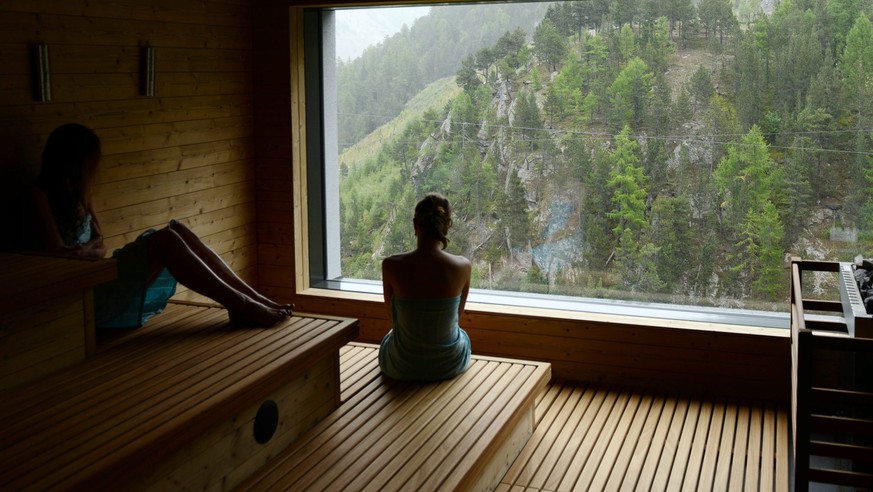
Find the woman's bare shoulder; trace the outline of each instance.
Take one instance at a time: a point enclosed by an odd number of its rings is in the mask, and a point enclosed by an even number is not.
[[[469,259],[461,255],[457,255],[445,252],[444,253],[446,258],[450,261],[456,266],[460,268],[468,268],[472,265]]]
[[[383,259],[383,263],[394,263],[401,262],[406,259],[410,256],[411,252],[407,252],[405,253],[401,253],[388,256]]]
[[[395,268],[399,265],[401,265],[408,261],[409,257],[409,253],[401,253],[385,257],[382,261],[382,269],[391,268]]]

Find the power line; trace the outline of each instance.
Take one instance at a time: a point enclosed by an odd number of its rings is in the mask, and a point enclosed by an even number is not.
[[[658,136],[640,135],[629,135],[629,138],[639,140],[662,140],[666,142],[685,143],[693,142],[705,145],[714,145],[742,147],[746,147],[755,145],[735,140],[717,140],[706,135],[676,135]],[[822,153],[834,153],[839,154],[873,156],[873,151],[865,152],[842,149],[818,147],[786,146],[767,144],[767,149],[790,150],[795,150]],[[459,138],[453,138],[434,140],[439,143],[450,144],[474,143],[486,146],[490,146],[497,139],[467,139],[463,135]],[[579,132],[580,138],[565,138],[561,141],[584,141],[595,139],[606,141],[614,139],[616,134],[594,132],[584,133]],[[394,144],[421,146],[426,141],[410,140],[391,140]],[[535,143],[555,142],[550,138],[525,138],[522,142]],[[342,146],[350,146],[350,143],[343,143]],[[588,138],[581,138],[582,134]]]
[[[657,140],[681,142],[693,142],[714,145],[724,145],[745,146],[744,142],[733,140],[715,140],[719,138],[743,138],[746,134],[740,133],[723,133],[721,134],[697,134],[661,135],[631,134],[629,138],[640,140]],[[611,140],[615,138],[617,134],[606,132],[574,130],[549,130],[545,128],[519,126],[491,123],[449,121],[453,125],[465,126],[470,125],[498,130],[519,131],[547,131],[558,134],[583,136],[592,139]],[[839,135],[865,133],[870,133],[873,129],[867,128],[856,128],[843,130],[827,130],[768,133],[762,133],[762,136],[772,135],[789,136],[830,135]],[[768,144],[768,148],[783,150],[800,150],[812,152],[835,153],[850,155],[859,155],[872,156],[873,152],[862,152],[843,149],[794,146],[781,146]],[[463,142],[490,145],[494,140],[473,139],[465,139],[462,135],[461,140],[451,138],[438,140],[443,143],[458,143]],[[392,142],[408,145],[422,145],[425,141],[412,141],[392,140]],[[541,138],[537,139],[526,139],[523,141],[536,143],[553,142],[554,138]],[[419,121],[443,124],[444,120],[426,120]],[[563,141],[579,141],[583,138],[562,138]],[[358,142],[344,142],[340,144],[345,147],[354,145]],[[349,113],[338,113],[340,114],[353,115]]]

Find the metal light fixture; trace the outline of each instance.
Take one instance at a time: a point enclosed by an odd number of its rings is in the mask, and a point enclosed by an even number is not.
[[[33,86],[33,99],[40,102],[46,102],[51,101],[51,87],[48,44],[40,43],[31,46],[30,52],[31,64],[31,71]]]
[[[155,48],[150,46],[146,46],[141,49],[141,94],[144,96],[151,97],[155,96]]]

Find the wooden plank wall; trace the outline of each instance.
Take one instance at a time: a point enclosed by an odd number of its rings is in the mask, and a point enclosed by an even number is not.
[[[790,339],[783,330],[738,329],[734,332],[712,329],[691,329],[674,322],[626,318],[597,319],[596,315],[578,314],[575,319],[520,312],[509,314],[497,313],[498,308],[468,303],[468,310],[459,322],[469,335],[474,353],[551,362],[553,377],[567,380],[598,383],[621,387],[673,391],[688,395],[733,397],[780,402],[788,402],[790,387]],[[378,343],[390,327],[386,310],[382,302],[309,295],[297,297],[296,302],[304,310],[359,318],[361,332],[359,341]]]
[[[302,200],[302,196],[293,194],[292,138],[301,138],[302,131],[292,131],[293,118],[291,113],[301,108],[292,105],[291,93],[298,85],[291,83],[291,58],[289,38],[290,34],[288,5],[285,1],[253,0],[253,32],[254,86],[258,89],[254,94],[258,179],[257,183],[259,284],[262,291],[275,298],[290,299],[295,296],[294,264],[300,261],[300,257],[295,258],[294,213],[301,208],[294,200]]]
[[[252,93],[251,6],[249,0],[4,0],[0,5],[0,194],[5,214],[16,214],[11,199],[38,171],[40,152],[49,133],[62,123],[77,122],[93,128],[102,140],[104,156],[97,178],[96,205],[109,248],[119,247],[150,227],[161,227],[172,217],[188,225],[249,282],[257,281],[257,266],[253,106]],[[33,101],[28,47],[36,42],[49,44],[52,98],[50,102]],[[140,95],[140,50],[147,44],[156,49],[155,98]],[[198,298],[181,288],[178,298]]]

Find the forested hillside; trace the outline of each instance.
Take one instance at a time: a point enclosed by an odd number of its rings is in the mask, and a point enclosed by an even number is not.
[[[504,32],[519,29],[530,31],[542,17],[548,5],[544,3],[498,3],[491,5],[473,5],[432,8],[429,15],[417,20],[411,28],[407,27],[378,45],[367,48],[360,57],[349,62],[338,60],[337,70],[340,129],[339,141],[341,149],[353,144],[378,127],[398,115],[405,103],[432,82],[455,73],[462,57],[493,44]]]
[[[413,203],[428,190],[445,193],[457,209],[449,249],[474,261],[474,287],[595,297],[772,310],[785,308],[787,297],[786,253],[848,262],[858,253],[869,257],[873,212],[873,162],[870,157],[873,84],[873,7],[869,0],[785,0],[769,14],[749,3],[723,0],[614,1],[590,0],[552,3],[531,32],[507,29],[492,43],[458,59],[454,87],[441,91],[450,98],[395,126],[391,137],[369,142],[369,157],[353,145],[341,157],[343,276],[378,279],[381,257],[415,247],[410,222]]]

